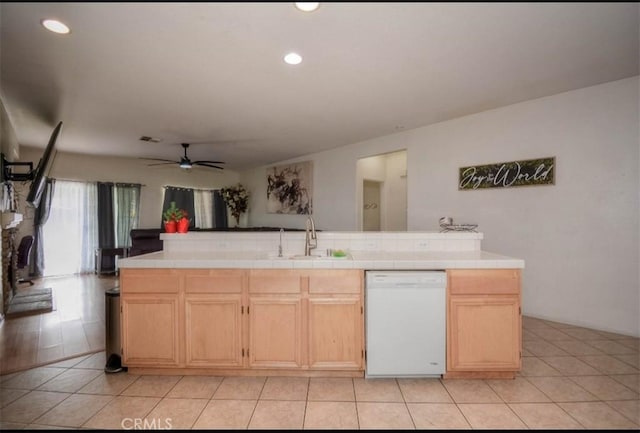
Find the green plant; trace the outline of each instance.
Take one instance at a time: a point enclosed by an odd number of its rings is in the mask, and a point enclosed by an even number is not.
[[[248,204],[249,194],[245,188],[239,182],[235,187],[223,188],[220,191],[223,199],[231,211],[232,215],[236,220],[236,224],[238,224],[240,215],[248,210]]]
[[[164,211],[163,215],[163,219],[165,222],[174,221],[178,221],[182,219],[187,217],[187,212],[183,209],[178,208],[175,201],[172,201],[169,208]]]

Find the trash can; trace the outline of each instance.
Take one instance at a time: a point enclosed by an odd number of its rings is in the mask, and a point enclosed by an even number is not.
[[[120,287],[114,287],[105,291],[105,319],[106,337],[105,341],[106,359],[106,364],[104,370],[107,373],[115,373],[126,370],[122,367],[121,358],[120,314]]]

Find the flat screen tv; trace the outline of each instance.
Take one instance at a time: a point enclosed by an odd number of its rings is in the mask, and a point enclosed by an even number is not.
[[[52,166],[56,151],[55,146],[56,142],[61,130],[63,122],[61,120],[54,129],[51,135],[48,143],[43,155],[33,173],[32,181],[28,193],[26,200],[27,204],[36,208],[38,207],[45,187],[47,177]]]

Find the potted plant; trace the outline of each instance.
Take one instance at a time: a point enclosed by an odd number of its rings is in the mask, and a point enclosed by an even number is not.
[[[174,233],[178,231],[184,233],[188,230],[189,222],[186,211],[177,207],[175,201],[172,201],[169,208],[164,211],[163,216],[164,224],[166,233]],[[181,231],[177,230],[180,226]]]
[[[187,233],[189,228],[190,222],[188,218],[188,213],[183,209],[181,209],[182,217],[176,221],[176,229],[178,233]]]
[[[236,227],[238,227],[241,214],[247,211],[248,205],[249,194],[242,184],[238,183],[235,187],[222,188],[220,191],[223,199],[236,221]]]

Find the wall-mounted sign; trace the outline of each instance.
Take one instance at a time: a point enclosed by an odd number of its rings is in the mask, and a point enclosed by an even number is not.
[[[501,188],[534,185],[543,185],[554,184],[555,180],[555,157],[537,159],[507,162],[484,165],[463,167],[459,168],[459,190],[471,190],[489,188]]]

